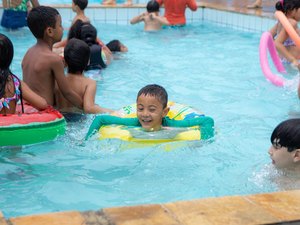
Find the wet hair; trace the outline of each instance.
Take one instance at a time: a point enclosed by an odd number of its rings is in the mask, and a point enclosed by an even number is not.
[[[73,0],[74,4],[78,6],[81,10],[83,10],[87,7],[88,3],[88,0]]]
[[[148,13],[157,12],[159,12],[159,3],[154,0],[152,0],[148,2],[146,8]]]
[[[0,33],[0,98],[4,97],[6,84],[11,74],[12,74],[9,68],[10,65],[12,61],[14,53],[14,50],[13,45],[11,41],[8,37],[3,34]]]
[[[47,6],[40,6],[33,8],[29,13],[27,19],[27,23],[29,28],[32,33],[37,39],[41,39],[44,38],[44,33],[47,27],[50,27],[55,28],[56,23],[57,19],[57,16],[60,15],[58,11],[54,8]]]
[[[95,27],[90,23],[86,22],[88,23],[83,23],[81,27],[80,39],[86,42],[89,46],[95,44],[96,44],[97,36],[97,31]]]
[[[68,72],[71,73],[82,73],[83,71],[86,67],[89,61],[90,55],[90,49],[88,45],[83,41],[75,38],[71,38],[73,39],[69,40],[65,48],[64,49],[64,58],[68,67]]]
[[[275,6],[276,10],[282,11],[285,14],[295,9],[296,9],[300,8],[300,1],[298,0],[284,0],[282,1],[278,1]]]
[[[110,41],[106,46],[111,50],[109,51],[116,52],[120,52],[121,50],[121,42],[118,40],[114,40]]]
[[[168,99],[168,95],[166,91],[162,86],[156,84],[152,84],[144,87],[138,92],[137,98],[138,100],[139,96],[143,95],[147,96],[148,95],[152,96],[159,100],[159,101],[163,106],[163,108],[166,108],[167,106]]]
[[[74,24],[70,27],[70,29],[68,33],[68,37],[67,39],[69,40],[73,38],[75,38],[80,39],[81,37],[81,28],[84,23],[82,20],[76,20]]]
[[[273,146],[282,147],[286,147],[288,150],[288,152],[291,152],[295,150],[300,148],[300,120],[299,118],[297,119],[289,119],[280,123],[274,130],[272,134],[270,139]]]

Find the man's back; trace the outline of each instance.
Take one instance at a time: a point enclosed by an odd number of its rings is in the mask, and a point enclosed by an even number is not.
[[[189,7],[192,11],[196,11],[197,9],[197,5],[195,0],[157,0],[157,1],[160,5],[164,4],[165,8],[165,17],[167,18],[171,25],[184,25],[186,22],[185,15],[185,11],[186,7]]]
[[[63,73],[63,63],[60,57],[51,51],[48,46],[36,44],[28,50],[23,59],[22,64],[23,75],[23,79],[28,85],[31,89],[39,95],[45,98],[48,104],[53,105],[54,103],[54,97],[55,73],[59,72]]]

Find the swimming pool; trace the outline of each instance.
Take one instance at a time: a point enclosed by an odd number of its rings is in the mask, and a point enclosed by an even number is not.
[[[216,196],[248,194],[275,191],[280,189],[270,178],[274,171],[267,153],[270,143],[269,138],[273,129],[279,122],[300,112],[295,86],[288,88],[278,88],[267,82],[261,72],[258,59],[258,47],[260,34],[237,31],[231,28],[225,28],[205,21],[191,24],[181,29],[165,29],[158,33],[144,33],[142,24],[134,26],[97,24],[100,36],[105,43],[114,38],[119,39],[128,46],[130,52],[120,55],[102,74],[98,81],[97,102],[105,107],[116,109],[134,102],[139,89],[148,83],[157,83],[164,86],[168,91],[170,100],[193,106],[215,119],[216,137],[208,142],[198,142],[165,144],[151,147],[134,147],[128,150],[128,144],[117,140],[101,141],[92,141],[82,144],[81,140],[85,134],[91,121],[92,117],[81,123],[68,124],[68,134],[52,142],[25,147],[21,150],[1,149],[0,155],[1,165],[0,172],[1,210],[6,217],[66,210],[85,210],[116,206],[166,202]],[[9,33],[2,31],[12,39],[16,49],[12,69],[18,75],[21,71],[20,63],[25,52],[35,41],[27,29]]]

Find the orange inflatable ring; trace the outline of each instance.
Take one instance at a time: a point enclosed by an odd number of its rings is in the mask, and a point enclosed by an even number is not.
[[[280,22],[290,37],[294,42],[297,47],[300,48],[300,38],[298,34],[287,18],[284,14],[284,13],[280,11],[276,11],[275,14],[275,16]]]

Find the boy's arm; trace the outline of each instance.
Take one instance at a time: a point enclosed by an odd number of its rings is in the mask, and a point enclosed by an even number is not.
[[[25,82],[21,81],[21,86],[22,96],[25,101],[29,103],[34,107],[40,110],[46,109],[48,105],[46,100],[42,97],[37,94],[29,88],[27,84]]]
[[[85,113],[93,114],[104,113],[111,113],[114,111],[109,109],[103,108],[95,104],[96,86],[96,81],[89,79],[89,81],[84,94],[83,101],[83,109]]]
[[[73,91],[71,87],[68,83],[64,73],[64,67],[63,63],[61,59],[58,55],[55,55],[55,59],[53,61],[53,68],[52,66],[54,77],[55,75],[55,79],[60,90],[64,97],[74,105],[79,108],[82,109],[83,107],[83,102],[80,96],[74,91]]]
[[[131,24],[135,24],[140,22],[143,21],[146,13],[143,13],[131,19],[130,22]]]

